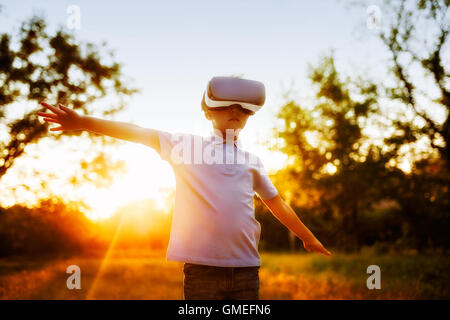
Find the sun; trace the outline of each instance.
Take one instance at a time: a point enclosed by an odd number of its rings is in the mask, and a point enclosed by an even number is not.
[[[94,220],[99,220],[107,218],[114,214],[117,209],[133,201],[150,198],[156,200],[157,205],[162,209],[167,205],[168,190],[175,188],[175,181],[173,172],[169,164],[161,159],[155,152],[150,152],[138,145],[132,144],[127,144],[119,148],[114,152],[126,163],[127,173],[119,178],[115,179],[110,187],[103,189],[99,189],[90,184],[79,188],[76,197],[92,208],[85,213],[88,218]]]

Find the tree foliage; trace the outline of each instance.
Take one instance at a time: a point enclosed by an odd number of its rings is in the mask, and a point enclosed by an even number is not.
[[[316,99],[313,105],[302,105],[290,100],[280,109],[278,117],[283,123],[277,135],[281,141],[278,149],[290,157],[289,166],[277,173],[277,184],[289,202],[302,213],[302,217],[334,244],[342,248],[358,249],[361,245],[384,241],[421,249],[427,247],[448,247],[449,243],[444,231],[450,224],[449,189],[449,88],[448,57],[445,53],[448,48],[448,1],[402,1],[386,1],[385,11],[392,14],[384,16],[388,22],[380,33],[380,38],[391,54],[391,78],[382,83],[378,84],[361,76],[357,79],[346,78],[337,70],[332,56],[323,58],[317,66],[311,67],[310,78],[316,91]],[[398,163],[402,148],[418,141],[426,137],[430,143],[430,151],[413,159],[410,172],[405,172],[391,163]],[[369,121],[380,117],[390,121],[394,133],[385,138],[382,145],[376,144],[365,136],[363,130]],[[410,110],[419,121],[406,121],[402,116],[393,119],[381,113],[380,103],[387,100],[402,105],[405,110]],[[445,119],[438,119],[432,113],[444,109]],[[386,233],[386,229],[390,229],[395,232]]]
[[[385,11],[389,12],[386,27],[381,30],[380,37],[382,41],[391,54],[391,70],[395,80],[392,86],[387,86],[386,91],[389,98],[398,101],[411,110],[416,117],[423,121],[418,122],[404,121],[397,119],[395,125],[399,128],[398,133],[386,140],[387,144],[393,145],[397,151],[402,144],[418,141],[421,137],[425,137],[429,140],[431,147],[439,152],[440,157],[445,163],[448,172],[450,169],[450,83],[448,35],[450,28],[449,0],[426,0],[412,1],[402,0],[400,1],[386,1]],[[442,111],[445,116],[444,120],[438,119],[432,114],[433,109]]]
[[[314,212],[323,217],[336,217],[340,227],[348,231],[348,236],[340,238],[349,247],[360,244],[359,232],[361,228],[359,220],[362,210],[380,199],[380,195],[373,190],[373,185],[382,177],[388,157],[381,153],[381,148],[368,144],[368,138],[362,133],[362,126],[371,114],[377,113],[377,86],[370,83],[359,82],[353,83],[348,79],[341,79],[332,57],[324,57],[317,67],[312,67],[310,73],[311,80],[316,89],[316,104],[311,107],[303,107],[291,101],[281,108],[278,116],[284,123],[277,135],[281,141],[280,151],[290,156],[290,165],[278,173],[277,185],[283,190],[288,201],[302,211]]]
[[[39,106],[39,102],[45,100],[57,102],[65,104],[70,103],[73,108],[87,114],[93,110],[88,110],[91,103],[108,95],[116,95],[116,105],[103,111],[102,115],[106,116],[124,109],[123,98],[132,94],[137,91],[125,84],[125,80],[119,63],[113,61],[113,56],[107,58],[102,55],[98,47],[92,43],[83,44],[76,40],[74,36],[63,29],[59,29],[53,34],[47,33],[45,20],[35,16],[23,23],[18,34],[17,39],[8,33],[0,34],[0,122],[7,130],[9,140],[0,142],[0,178],[12,167],[16,159],[24,153],[25,148],[28,144],[36,143],[48,133],[48,124],[40,122],[36,115],[36,110]],[[7,119],[6,114],[6,107],[22,108],[25,103],[36,102],[36,109],[27,111],[24,115],[16,119]],[[80,131],[64,132],[64,135],[80,136]],[[57,140],[63,133],[53,135]]]

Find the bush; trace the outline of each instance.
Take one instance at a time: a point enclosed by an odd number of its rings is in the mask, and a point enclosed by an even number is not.
[[[89,235],[91,223],[84,215],[84,214],[58,199],[47,199],[41,201],[37,207],[33,208],[16,205],[7,209],[0,207],[0,256],[6,256],[19,254],[34,255],[42,255],[79,252],[88,245],[91,239]]]

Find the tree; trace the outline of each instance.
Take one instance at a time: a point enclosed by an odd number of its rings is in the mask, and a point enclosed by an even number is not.
[[[404,218],[409,222],[409,231],[418,247],[433,246],[436,242],[447,246],[449,241],[442,241],[442,234],[440,226],[448,226],[450,218],[450,204],[449,199],[450,177],[450,84],[448,35],[450,28],[449,10],[450,0],[398,0],[396,1],[385,1],[384,12],[385,21],[379,35],[382,42],[391,54],[390,72],[393,77],[392,85],[385,85],[387,98],[400,103],[406,111],[411,111],[414,116],[414,121],[395,118],[391,124],[397,129],[395,134],[385,139],[385,144],[389,146],[393,153],[398,153],[403,146],[412,144],[424,138],[429,142],[430,149],[437,152],[429,152],[424,155],[417,155],[413,162],[411,174],[403,178],[399,187],[390,192],[402,206]],[[443,115],[439,120],[435,113]]]
[[[450,223],[450,204],[448,192],[450,188],[448,139],[449,135],[449,77],[447,56],[449,23],[448,14],[449,1],[385,1],[380,38],[393,57],[390,66],[391,78],[380,84],[361,78],[355,81],[338,74],[331,57],[323,59],[322,64],[312,69],[311,79],[317,86],[317,101],[312,110],[298,105],[292,101],[282,107],[278,116],[285,122],[279,134],[284,143],[280,150],[295,160],[279,174],[279,185],[286,190],[287,198],[296,203],[303,209],[324,216],[342,218],[342,231],[354,235],[354,244],[359,245],[364,231],[359,222],[360,212],[369,210],[376,201],[387,199],[392,200],[399,205],[404,223],[403,237],[407,245],[419,248],[450,245],[445,233]],[[389,121],[394,133],[384,139],[382,146],[373,145],[364,138],[361,130],[368,119],[373,119],[375,115]],[[402,156],[401,149],[415,143],[424,138],[428,139],[430,146],[429,150],[417,155],[411,164],[411,172],[404,172],[393,164]],[[387,100],[414,114],[414,121],[400,117],[391,118],[376,111],[380,102]],[[443,121],[433,113],[438,110],[446,116]],[[327,167],[336,172],[330,174],[325,173]]]
[[[387,96],[391,99],[401,103],[422,121],[403,121],[397,118],[393,123],[399,129],[397,134],[384,141],[398,151],[402,145],[417,141],[422,137],[426,137],[429,141],[431,147],[439,152],[440,158],[444,160],[446,171],[446,184],[449,185],[450,159],[450,80],[448,53],[448,35],[450,28],[449,10],[450,0],[417,0],[411,1],[402,0],[398,1],[386,1],[385,12],[385,26],[378,35],[392,56],[391,69],[395,85],[386,88]],[[433,109],[443,111],[446,117],[443,121],[432,116]]]
[[[290,165],[278,173],[277,185],[285,192],[287,200],[302,211],[331,216],[336,215],[341,222],[340,228],[346,232],[339,237],[344,241],[340,244],[349,248],[358,248],[360,244],[360,231],[359,216],[362,210],[381,196],[372,190],[382,176],[389,157],[382,154],[380,148],[370,144],[368,138],[363,135],[362,128],[370,115],[378,112],[378,101],[377,86],[367,82],[360,81],[342,80],[337,71],[332,57],[325,57],[317,67],[311,68],[310,75],[313,85],[317,87],[316,104],[311,107],[301,107],[292,101],[283,106],[278,113],[278,118],[283,120],[283,127],[278,129],[277,135],[281,140],[280,151],[290,156]]]
[[[0,123],[7,128],[9,135],[9,141],[0,141],[0,179],[13,165],[15,160],[23,154],[26,145],[37,142],[47,134],[48,124],[40,122],[36,115],[36,109],[28,112],[18,119],[7,119],[5,115],[7,106],[26,101],[35,101],[38,108],[41,100],[57,101],[64,104],[71,103],[74,110],[80,110],[85,114],[90,113],[88,108],[91,103],[108,95],[115,94],[118,99],[118,105],[103,111],[102,115],[106,116],[118,112],[124,108],[123,98],[138,91],[124,84],[124,77],[121,70],[121,66],[118,62],[103,63],[103,59],[96,45],[90,43],[80,44],[73,35],[66,32],[61,28],[54,34],[47,34],[45,21],[39,17],[33,16],[30,20],[23,23],[16,41],[18,47],[14,50],[14,42],[11,35],[4,33],[0,35]],[[79,136],[81,131],[64,132],[64,135]],[[54,134],[55,139],[59,139],[63,133]]]

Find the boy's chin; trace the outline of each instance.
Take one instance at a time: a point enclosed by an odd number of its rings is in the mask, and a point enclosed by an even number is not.
[[[230,123],[225,123],[227,124],[223,124],[223,126],[219,126],[219,127],[214,126],[212,127],[216,130],[224,131],[229,130],[233,130],[240,131],[242,130],[244,126],[243,127],[241,123],[234,123],[236,124]]]
[[[242,123],[238,123],[237,121],[235,122],[230,122],[225,125],[226,128],[228,129],[241,130],[243,128]]]

